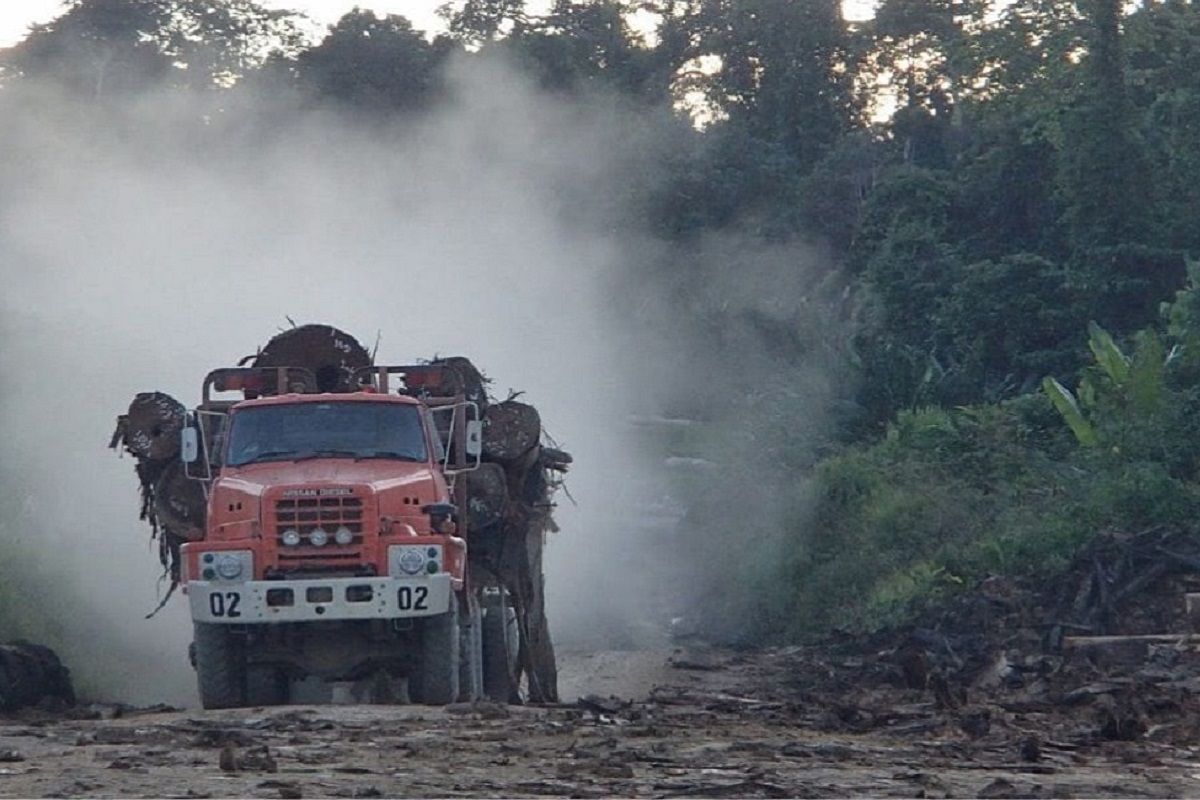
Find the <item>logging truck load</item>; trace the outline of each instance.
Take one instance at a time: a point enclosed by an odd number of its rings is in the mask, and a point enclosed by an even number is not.
[[[376,687],[374,703],[401,700],[438,705],[487,697],[500,702],[557,701],[555,662],[543,605],[542,552],[547,532],[554,529],[551,498],[571,460],[568,454],[543,444],[540,418],[533,407],[512,399],[492,403],[482,374],[465,358],[436,359],[420,364],[378,365],[354,337],[327,325],[306,325],[283,332],[237,366],[214,369],[202,382],[200,403],[191,411],[163,392],[140,393],[119,420],[111,444],[135,456],[142,489],[142,515],[159,541],[161,562],[188,599],[194,632],[190,654],[204,708],[288,703],[301,687],[345,682]]]

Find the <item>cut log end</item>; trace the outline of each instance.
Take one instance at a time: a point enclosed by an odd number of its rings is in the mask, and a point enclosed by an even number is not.
[[[175,457],[180,451],[180,432],[184,426],[186,418],[186,410],[182,403],[162,392],[144,392],[136,395],[126,414],[118,418],[117,427],[109,446],[123,445],[128,452],[138,457],[153,460],[163,460]]]
[[[541,422],[539,412],[531,405],[512,400],[508,400],[488,406],[485,411],[482,438],[483,451],[486,458],[504,462],[519,460],[538,444],[541,434]]]
[[[479,369],[465,356],[436,357],[428,363],[446,368],[447,379],[443,385],[429,392],[434,396],[451,396],[461,393],[466,401],[475,403],[482,410],[488,405],[487,385],[489,381]]]
[[[328,325],[309,324],[290,329],[274,336],[260,351],[253,361],[253,366],[261,368],[276,367],[296,367],[308,370],[315,376],[318,390],[324,392],[348,392],[358,388],[351,385],[354,371],[372,364],[371,354],[350,334]]]

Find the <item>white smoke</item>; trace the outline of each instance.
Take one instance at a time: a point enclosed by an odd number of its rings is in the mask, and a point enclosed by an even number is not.
[[[587,108],[563,106],[540,96],[513,73],[492,64],[462,67],[455,75],[453,102],[421,124],[393,130],[266,106],[260,114],[200,124],[205,98],[147,97],[131,108],[63,108],[49,94],[7,97],[0,138],[8,159],[0,170],[0,247],[7,331],[1,343],[7,460],[19,468],[20,534],[36,550],[13,568],[54,575],[20,632],[59,648],[85,690],[109,700],[191,702],[193,677],[185,658],[190,629],[184,598],[178,596],[154,619],[142,618],[157,603],[159,568],[146,525],[137,519],[138,496],[132,461],[104,448],[115,421],[138,391],[162,390],[193,406],[206,371],[235,363],[294,320],[340,326],[394,364],[440,355],[467,355],[491,377],[496,395],[518,390],[541,411],[546,429],[578,459],[569,483],[581,509],[606,502],[587,488],[592,475],[626,451],[605,445],[626,410],[616,353],[619,331],[610,318],[604,281],[623,263],[626,245],[605,230],[593,213],[620,173],[617,132]],[[558,594],[588,578],[588,539],[599,535],[569,503],[559,513],[563,531],[551,542],[548,568],[552,625],[558,629]],[[274,126],[272,114],[293,116]]]
[[[148,526],[137,519],[139,499],[132,461],[104,448],[116,420],[137,392],[160,390],[194,406],[206,371],[236,363],[293,321],[334,325],[358,337],[384,363],[463,354],[484,369],[500,399],[514,389],[540,410],[545,428],[575,458],[547,553],[547,594],[552,633],[560,647],[631,646],[656,642],[673,611],[657,568],[665,563],[676,576],[690,561],[645,520],[664,496],[662,459],[647,460],[629,418],[654,415],[684,392],[704,393],[702,370],[722,363],[718,352],[692,365],[681,341],[697,342],[683,308],[639,277],[636,267],[662,255],[632,234],[624,202],[647,182],[661,128],[600,99],[574,104],[541,94],[504,65],[477,59],[456,68],[447,105],[422,120],[393,128],[274,106],[264,98],[161,95],[113,108],[81,107],[56,99],[52,91],[7,90],[0,97],[0,266],[5,284],[0,369],[5,490],[10,516],[0,530],[11,542],[0,548],[29,598],[27,615],[0,627],[0,635],[21,634],[57,648],[87,694],[109,701],[195,703],[194,677],[185,657],[191,629],[183,596],[146,621],[163,588]],[[725,254],[701,259],[700,283],[718,279]],[[748,284],[721,279],[739,304]],[[663,319],[636,328],[628,323],[648,310]]]

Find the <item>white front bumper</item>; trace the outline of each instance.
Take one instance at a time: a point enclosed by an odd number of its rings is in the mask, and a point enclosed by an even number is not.
[[[338,620],[411,618],[439,615],[449,610],[453,592],[450,574],[442,573],[418,578],[341,578],[245,582],[193,581],[185,585],[193,619],[200,622],[234,624]],[[280,602],[290,596],[291,604]]]

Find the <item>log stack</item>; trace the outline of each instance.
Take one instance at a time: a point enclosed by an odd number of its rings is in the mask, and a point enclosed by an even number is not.
[[[524,676],[530,702],[558,702],[556,661],[545,612],[543,569],[543,552],[547,534],[557,530],[552,518],[552,497],[572,459],[566,452],[542,445],[543,431],[537,408],[512,398],[492,403],[483,387],[482,374],[464,358],[446,360],[471,376],[468,398],[479,404],[482,416],[482,464],[478,470],[467,473],[469,502],[467,516],[471,567],[507,589],[517,612],[520,635],[518,665]]]

